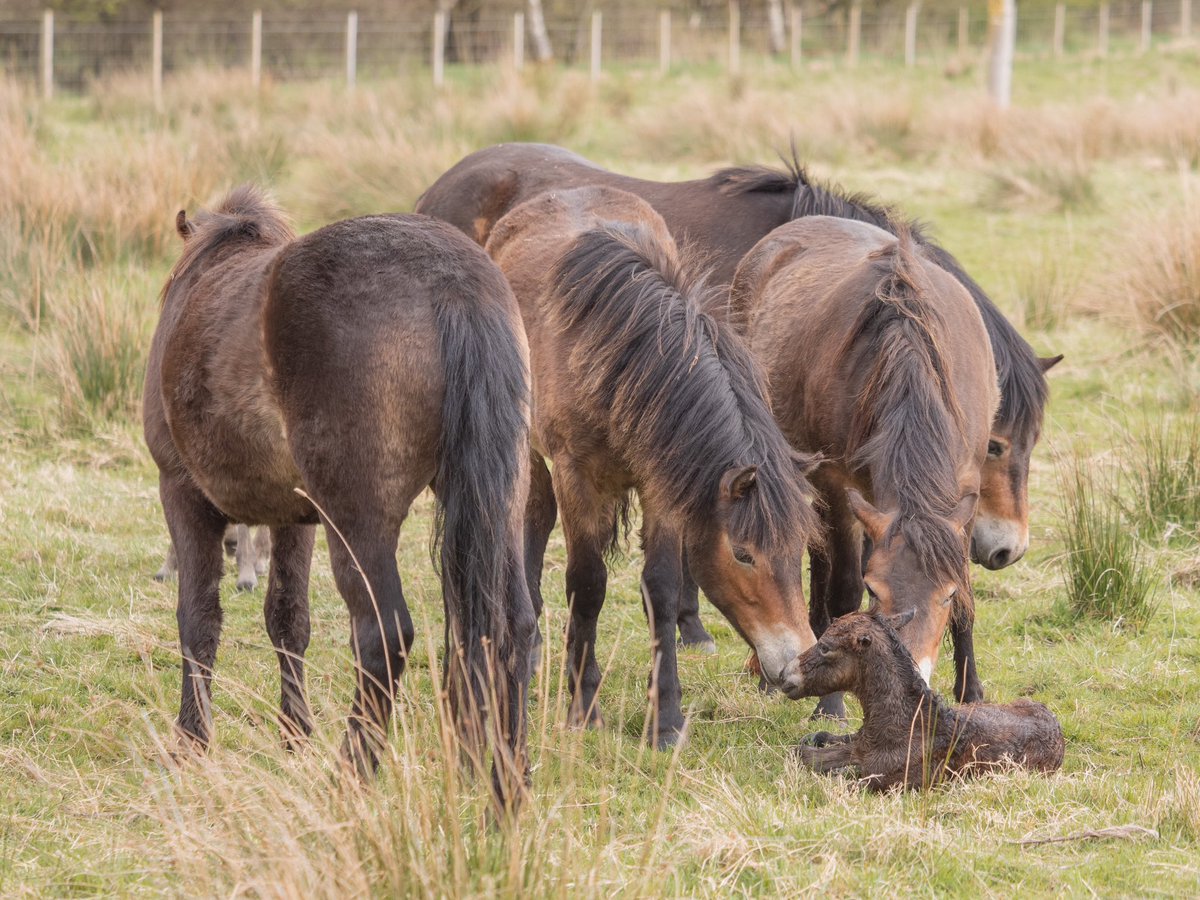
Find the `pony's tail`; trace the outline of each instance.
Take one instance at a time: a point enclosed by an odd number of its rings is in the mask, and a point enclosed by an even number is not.
[[[447,656],[445,667],[452,710],[461,730],[468,754],[483,747],[488,710],[493,713],[493,727],[504,731],[493,744],[496,777],[511,764],[523,768],[525,678],[535,622],[525,580],[519,528],[528,486],[530,378],[516,302],[499,270],[486,273],[464,290],[462,284],[441,296],[436,313],[445,387],[440,448],[434,485],[437,500],[433,551],[440,568],[447,619]],[[501,760],[504,746],[515,759]]]

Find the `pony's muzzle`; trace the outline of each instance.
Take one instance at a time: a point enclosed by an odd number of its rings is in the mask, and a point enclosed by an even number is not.
[[[1029,538],[1027,527],[1016,521],[979,516],[976,521],[972,534],[970,549],[972,561],[991,570],[1002,569],[1014,563],[1022,557],[1028,548]]]

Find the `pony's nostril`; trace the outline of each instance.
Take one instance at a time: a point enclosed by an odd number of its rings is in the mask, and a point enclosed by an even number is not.
[[[1004,548],[996,551],[989,560],[989,567],[993,569],[998,569],[1003,568],[1009,564],[1012,560],[1012,552],[1008,549]]]

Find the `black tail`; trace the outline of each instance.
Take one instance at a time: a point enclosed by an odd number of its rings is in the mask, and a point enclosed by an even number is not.
[[[516,680],[525,669],[533,621],[524,575],[519,534],[513,535],[513,516],[523,514],[527,477],[530,386],[512,291],[498,269],[457,278],[439,300],[437,323],[445,381],[441,441],[435,484],[437,500],[434,552],[440,564],[449,635],[447,669],[452,702],[460,724],[470,730],[491,704],[489,671],[496,675],[495,696],[507,709],[497,711],[509,730],[504,743],[523,739],[523,686],[514,694]],[[483,737],[477,733],[466,735],[474,743]]]

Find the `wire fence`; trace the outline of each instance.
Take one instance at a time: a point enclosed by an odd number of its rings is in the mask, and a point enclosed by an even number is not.
[[[196,67],[245,69],[256,82],[263,76],[278,80],[382,78],[427,70],[437,82],[456,66],[525,65],[532,42],[522,15],[481,17],[473,21],[317,13],[249,13],[240,20],[154,15],[141,22],[97,24],[47,12],[40,19],[4,19],[0,13],[0,69],[8,78],[39,84],[47,97],[56,90],[79,92],[115,73],[145,72],[158,89],[164,77]],[[727,12],[685,15],[652,8],[603,10],[548,30],[557,65],[586,67],[596,76],[606,67],[654,66],[664,71],[688,65],[715,65],[738,71],[746,60],[771,60],[800,69],[809,64],[883,62],[925,66],[981,52],[987,37],[987,17],[977,5],[947,12],[920,11],[919,3],[867,14],[860,8],[809,15],[801,4],[787,8],[784,31],[773,38],[763,4],[731,3]],[[1084,7],[1060,5],[1018,15],[1017,59],[1144,53],[1167,46],[1192,46],[1192,0],[1130,0]]]

